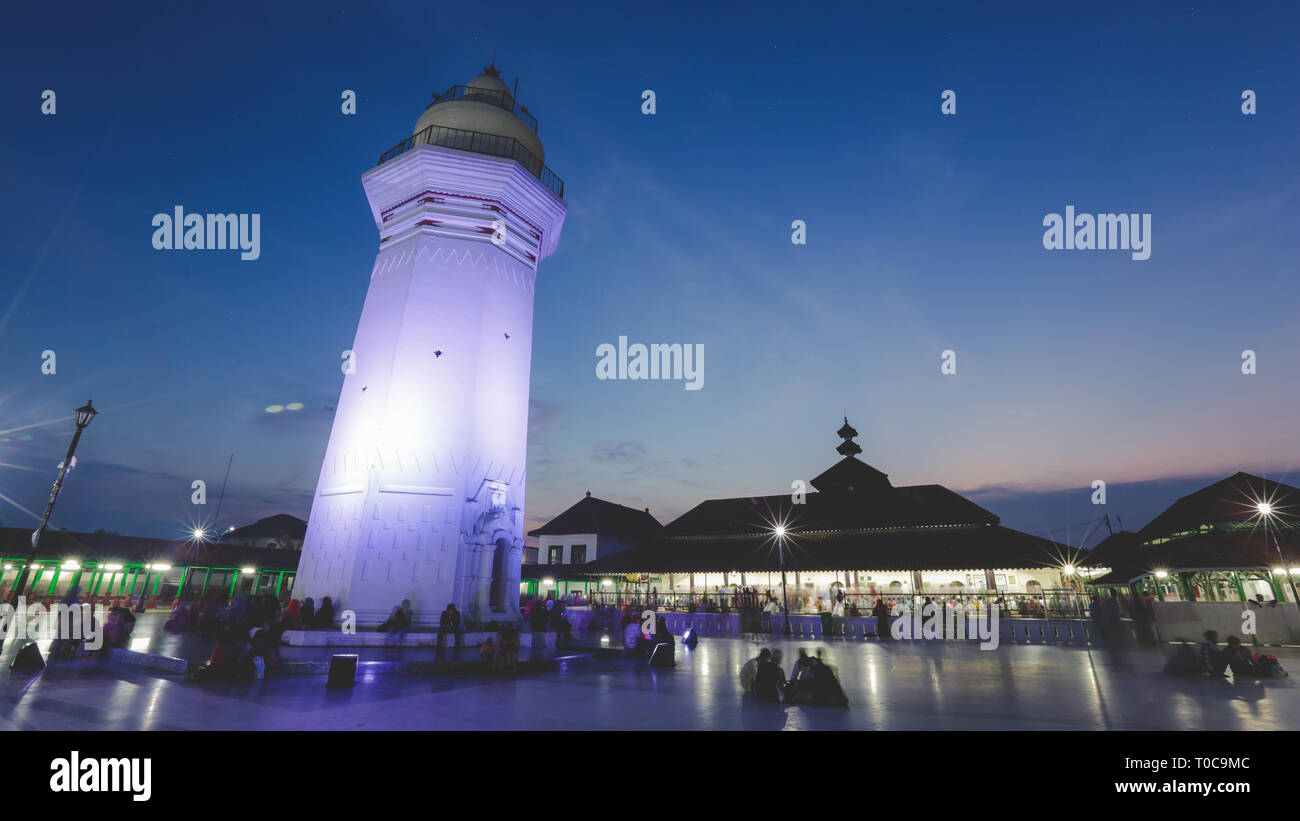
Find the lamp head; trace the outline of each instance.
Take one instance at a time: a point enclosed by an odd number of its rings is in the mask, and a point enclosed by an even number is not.
[[[78,429],[84,429],[93,419],[99,412],[93,408],[91,400],[87,401],[86,405],[76,410],[76,425]]]

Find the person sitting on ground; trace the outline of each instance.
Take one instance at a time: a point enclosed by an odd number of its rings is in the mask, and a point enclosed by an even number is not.
[[[651,640],[652,644],[650,661],[653,665],[666,667],[675,665],[675,640],[667,625],[667,620],[662,616],[658,616],[656,624],[656,632]]]
[[[1217,631],[1210,630],[1203,633],[1204,639],[1200,646],[1199,657],[1203,670],[1212,675],[1224,675],[1228,662],[1223,651],[1217,648],[1218,638]]]
[[[269,672],[278,661],[278,647],[269,622],[265,622],[259,626],[252,628],[249,632],[249,646],[248,661],[256,667],[256,658],[261,660],[263,673]]]
[[[119,648],[124,646],[135,626],[135,615],[126,607],[113,607],[110,611],[104,626],[104,645],[106,650],[110,648]]]
[[[388,633],[389,637],[400,641],[409,629],[412,623],[412,606],[409,599],[403,599],[401,603],[394,607],[388,619],[378,627],[379,631]]]
[[[74,623],[83,623],[83,606],[80,602],[81,596],[81,587],[75,585],[67,591],[60,604],[69,614],[68,618]],[[50,660],[75,658],[78,646],[78,642],[70,638],[55,638],[49,646],[48,655]],[[2,643],[6,630],[6,626],[0,618],[0,643]],[[89,612],[93,614],[93,609]]]
[[[1224,659],[1235,676],[1256,677],[1261,677],[1269,675],[1256,662],[1252,653],[1243,646],[1239,637],[1234,635],[1227,638],[1227,647],[1223,652]]]
[[[742,667],[740,673],[740,681],[743,692],[748,693],[753,692],[754,681],[760,664],[771,659],[771,651],[767,648],[762,648],[757,657],[748,660]]]
[[[239,628],[224,624],[219,631],[217,641],[207,662],[198,669],[187,675],[187,679],[199,681],[226,681],[244,678],[246,673],[251,674],[251,666],[244,664],[240,655],[245,637]]]
[[[503,627],[500,638],[500,642],[496,650],[493,663],[494,670],[500,672],[512,672],[516,669],[521,643],[517,628],[512,624],[508,624]]]
[[[833,675],[838,679],[839,673],[838,668],[827,660],[824,648],[819,647],[815,652],[815,661],[824,665],[829,668]]]
[[[642,660],[648,660],[654,648],[656,642],[653,634],[643,632],[642,628],[638,625],[638,632],[633,655]]]
[[[774,702],[780,702],[782,694],[786,687],[786,681],[784,673],[779,664],[779,651],[769,652],[765,649],[761,652],[768,653],[767,657],[758,664],[753,682],[752,691],[756,698],[763,701]]]
[[[805,649],[799,648],[798,655],[787,685],[786,700],[791,701],[802,700],[810,694],[813,675],[813,659],[809,657]]]
[[[164,624],[164,630],[168,632],[179,633],[188,631],[193,623],[193,607],[179,600]]]
[[[828,706],[847,707],[849,702],[840,684],[833,668],[822,660],[822,654],[819,649],[816,658],[813,659],[809,668],[811,672],[810,685],[807,689],[809,703],[815,706]]]
[[[812,661],[812,658],[808,656],[806,649],[800,647],[798,654],[790,679],[792,682],[801,680],[810,677]]]
[[[497,646],[495,641],[492,636],[488,636],[480,647],[480,658],[483,663],[490,668],[494,666],[494,658],[497,652]]]

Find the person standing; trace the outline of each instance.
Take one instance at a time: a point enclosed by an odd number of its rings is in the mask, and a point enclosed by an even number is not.
[[[890,628],[890,610],[888,605],[882,596],[877,598],[872,610],[872,612],[876,619],[876,633],[878,640],[887,640],[891,637]]]

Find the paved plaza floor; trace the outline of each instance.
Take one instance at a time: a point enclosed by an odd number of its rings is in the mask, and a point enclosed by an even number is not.
[[[798,648],[825,648],[852,703],[848,709],[769,704],[741,696],[738,669],[761,645],[747,638],[704,638],[695,650],[677,649],[678,667],[660,670],[623,660],[582,660],[511,679],[478,675],[370,676],[362,670],[354,689],[326,691],[324,676],[285,676],[247,683],[192,683],[110,662],[89,661],[54,665],[38,676],[8,671],[9,647],[0,656],[0,729],[221,730],[635,729],[639,730],[916,729],[1244,730],[1300,729],[1300,691],[1293,679],[1246,682],[1164,676],[1162,651],[1114,653],[1079,647],[1007,646],[988,652],[966,643],[798,641],[764,637],[763,645],[782,648],[788,673]],[[1288,670],[1300,672],[1300,650],[1270,648]]]

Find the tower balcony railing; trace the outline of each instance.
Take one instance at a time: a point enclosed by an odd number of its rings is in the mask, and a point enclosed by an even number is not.
[[[433,145],[512,159],[519,163],[558,197],[564,198],[564,182],[515,138],[441,126],[431,125],[383,153],[378,160],[380,165],[420,145]]]
[[[507,92],[462,85],[455,85],[441,95],[437,95],[429,107],[445,102],[460,100],[489,104],[506,110],[521,120],[534,132],[538,132],[538,120]]]

